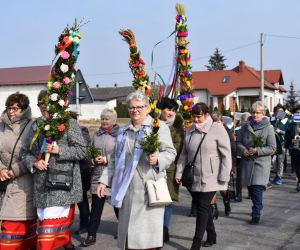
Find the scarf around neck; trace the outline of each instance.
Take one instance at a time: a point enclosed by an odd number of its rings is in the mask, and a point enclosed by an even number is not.
[[[126,161],[126,143],[128,139],[128,127],[122,128],[119,133],[117,137],[115,156],[115,170],[112,182],[112,186],[111,205],[115,207],[120,208],[122,205],[123,200],[129,186],[134,175],[136,168],[141,157],[143,153],[143,149],[140,147],[138,142],[145,136],[145,133],[149,134],[151,129],[150,130],[150,125],[142,125],[135,135],[135,143],[132,155],[129,161]]]
[[[210,115],[208,114],[207,118],[206,119],[203,123],[194,123],[196,129],[201,133],[205,132],[206,134],[207,132],[211,126],[213,122],[213,121]]]

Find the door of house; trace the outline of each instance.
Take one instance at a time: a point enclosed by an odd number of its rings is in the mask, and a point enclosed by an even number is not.
[[[220,113],[222,108],[223,102],[223,96],[218,96],[218,110]]]

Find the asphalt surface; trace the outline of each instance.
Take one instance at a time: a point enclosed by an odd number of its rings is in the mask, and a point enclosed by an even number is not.
[[[264,192],[264,207],[260,225],[249,225],[252,202],[246,198],[247,194],[247,190],[243,188],[243,202],[231,202],[232,212],[227,218],[224,213],[224,206],[218,193],[218,205],[220,213],[219,218],[215,220],[215,224],[217,235],[217,244],[209,248],[211,250],[221,249],[244,250],[293,250],[300,249],[300,192],[295,191],[296,183],[295,173],[286,173],[281,186],[274,186]],[[180,193],[180,201],[175,203],[170,227],[170,241],[164,245],[163,250],[186,249],[190,249],[195,227],[195,218],[188,217],[190,208],[191,198],[185,188],[181,188]],[[87,249],[110,250],[117,249],[117,240],[113,239],[117,231],[117,222],[112,207],[106,203],[97,235],[97,241],[95,245],[84,248],[80,246],[80,242],[86,237],[86,233],[80,236],[74,235],[73,242],[77,249]],[[78,228],[78,210],[75,221],[72,227],[72,232]],[[207,239],[205,235],[203,240]]]

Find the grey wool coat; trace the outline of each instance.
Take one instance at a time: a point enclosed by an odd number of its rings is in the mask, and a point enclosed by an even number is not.
[[[184,145],[177,163],[176,178],[181,179],[184,168],[188,162],[192,161],[195,155],[197,149],[202,138],[205,132],[207,134],[203,141],[196,159],[195,164],[196,168],[194,174],[194,180],[191,191],[196,192],[209,192],[223,190],[227,190],[228,182],[230,178],[230,172],[232,167],[231,150],[229,137],[222,123],[214,122],[210,119],[211,125],[202,133],[193,125],[187,129],[184,141]]]
[[[268,118],[265,117],[257,128],[253,129],[248,121],[240,130],[240,136],[238,137],[237,144],[238,149],[241,153],[242,158],[241,160],[242,174],[242,178],[243,184],[247,186],[256,185],[267,185],[269,180],[271,165],[271,157],[276,151],[276,140],[273,126],[269,122]],[[249,148],[254,147],[251,134],[262,135],[264,145],[261,147],[257,147],[257,154],[253,156],[245,157],[243,155],[244,150]]]
[[[92,141],[93,146],[100,150],[102,155],[107,157],[107,162],[109,162],[110,161],[111,155],[114,151],[115,144],[116,142],[116,138],[118,133],[119,127],[118,125],[114,125],[114,127],[107,133],[100,128],[93,138],[93,143]],[[107,163],[106,165],[97,165],[97,164],[93,162],[92,170],[91,183],[91,192],[92,194],[96,194],[96,190],[101,176],[103,171],[103,169],[107,167]],[[107,187],[106,191],[106,195],[110,195],[110,191]]]
[[[0,201],[0,220],[20,221],[36,219],[36,210],[33,205],[33,179],[31,174],[27,168],[23,165],[21,160],[22,150],[22,146],[24,142],[31,125],[31,109],[29,107],[23,111],[19,117],[14,117],[11,121],[8,117],[6,112],[3,113],[1,117],[0,128],[0,170],[8,168],[13,148],[18,137],[24,127],[26,127],[16,146],[13,157],[11,168],[16,178],[10,181],[7,187],[6,192],[1,194]]]
[[[38,154],[41,148],[44,136],[41,132],[35,141],[31,150],[29,149],[29,145],[36,132],[37,128],[36,121],[31,127],[26,142],[27,144],[24,148],[24,152],[22,157],[23,163],[34,175],[34,205],[38,208],[43,208],[55,206],[67,206],[82,201],[82,185],[79,165],[78,161],[86,157],[86,146],[81,131],[80,127],[76,120],[71,119],[69,123],[69,127],[63,136],[56,142],[60,149],[59,155],[51,155],[50,158],[48,168],[67,170],[73,170],[73,184],[70,191],[48,189],[45,184],[47,171],[41,171],[35,168],[34,167],[34,163],[37,159]]]
[[[137,170],[136,170],[126,193],[121,207],[119,211],[118,236],[118,247],[121,249],[125,249],[125,247],[132,249],[144,249],[162,247],[163,243],[163,225],[164,207],[148,207],[148,198],[144,183]],[[138,163],[137,167],[145,180],[164,178],[166,174],[165,171],[175,159],[176,155],[176,151],[173,145],[169,128],[164,122],[160,122],[160,127],[158,132],[161,145],[158,154],[158,172],[154,171],[147,162],[147,155],[143,153]],[[119,136],[122,131],[127,130],[128,134],[126,141],[126,145],[125,150],[130,158],[130,151],[132,152],[135,144],[134,142],[136,130],[130,123],[124,127],[120,129]],[[105,168],[100,180],[101,183],[111,186],[115,166],[114,165],[114,153],[107,168]],[[149,115],[144,121],[142,125],[151,126],[152,122],[152,118]],[[127,246],[125,245],[127,238]]]

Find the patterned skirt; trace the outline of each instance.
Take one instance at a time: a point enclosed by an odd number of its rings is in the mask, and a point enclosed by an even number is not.
[[[71,235],[70,226],[72,225],[74,218],[75,209],[75,205],[73,204],[72,204],[69,211],[68,217],[59,218],[53,219],[45,219],[39,222],[38,233],[37,246],[37,250],[51,250],[65,245],[71,242]]]
[[[36,220],[18,221],[7,221],[3,220],[1,224],[1,229],[2,233],[0,235],[0,250],[26,250],[35,247],[37,238],[36,232],[37,224]]]

